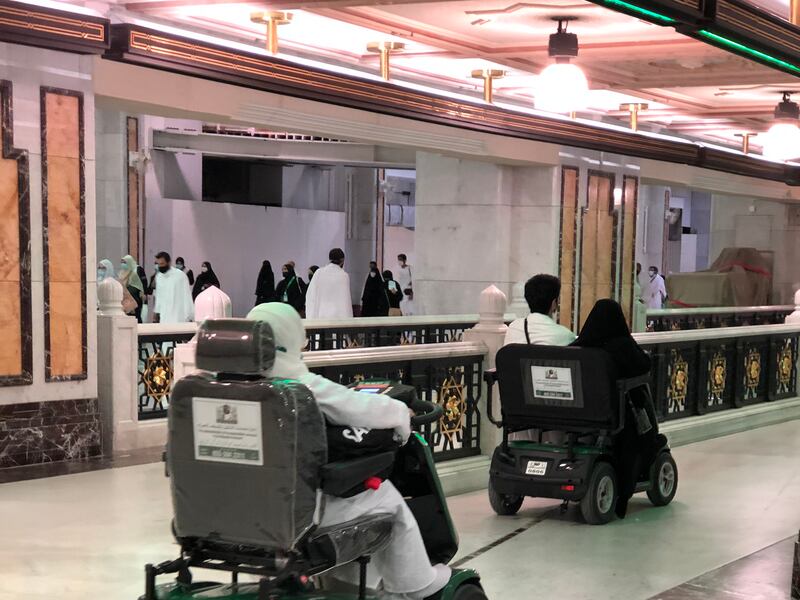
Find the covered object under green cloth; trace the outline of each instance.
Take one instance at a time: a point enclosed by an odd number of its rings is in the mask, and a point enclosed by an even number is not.
[[[670,308],[736,306],[757,306],[769,304],[772,285],[772,263],[764,254],[753,248],[725,248],[708,270],[691,273],[682,273],[670,274],[665,278]]]

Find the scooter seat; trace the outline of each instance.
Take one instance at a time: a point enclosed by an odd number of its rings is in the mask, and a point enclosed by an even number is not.
[[[388,544],[392,532],[393,518],[392,514],[379,514],[361,517],[340,524],[318,529],[310,535],[306,543],[306,555],[316,570],[324,570],[352,562],[358,559],[372,554],[382,549]]]

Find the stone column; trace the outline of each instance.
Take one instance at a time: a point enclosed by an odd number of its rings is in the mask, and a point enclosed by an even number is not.
[[[507,304],[507,296],[497,287],[493,285],[487,288],[481,293],[479,301],[479,310],[480,318],[477,325],[464,333],[464,342],[482,342],[487,346],[488,350],[483,366],[484,370],[495,368],[495,357],[498,350],[503,346],[507,329],[503,319]],[[483,454],[490,455],[503,437],[501,431],[489,421],[487,409],[488,390],[482,384],[482,392],[479,409],[482,416],[481,429],[481,449]],[[493,401],[494,413],[498,418],[500,413],[498,400],[499,396],[496,384],[493,391]]]

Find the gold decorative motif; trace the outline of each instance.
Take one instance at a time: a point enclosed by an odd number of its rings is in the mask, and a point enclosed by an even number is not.
[[[140,380],[145,388],[146,395],[154,400],[156,405],[160,405],[163,400],[170,394],[173,377],[173,357],[170,355],[163,355],[159,349],[154,354],[146,358]]]
[[[787,393],[791,388],[794,372],[794,362],[795,364],[793,341],[791,338],[786,338],[779,350],[777,357],[777,372],[778,394]]]
[[[668,369],[669,387],[667,392],[668,400],[668,413],[684,412],[686,408],[686,400],[689,382],[688,364],[677,350],[671,350],[671,358]]]
[[[727,362],[725,356],[720,352],[716,352],[709,363],[708,384],[708,406],[718,405],[723,403],[723,397],[726,385],[727,373]]]
[[[460,380],[461,374],[457,373],[449,376],[445,381],[440,389],[439,398],[444,411],[439,423],[439,431],[449,442],[452,447],[459,440],[464,426],[464,419],[467,409],[463,385],[456,380],[456,374]]]
[[[757,349],[751,348],[747,353],[744,359],[745,371],[744,381],[745,393],[745,400],[751,400],[757,398],[761,374],[761,354]]]

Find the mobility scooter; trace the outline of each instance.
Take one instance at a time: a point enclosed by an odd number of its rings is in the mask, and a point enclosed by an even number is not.
[[[496,356],[497,371],[487,373],[489,419],[503,431],[502,443],[495,450],[490,469],[489,498],[492,507],[498,515],[512,515],[518,512],[526,496],[563,499],[562,510],[566,510],[569,502],[578,502],[585,521],[590,524],[604,524],[613,520],[618,491],[615,460],[613,449],[615,435],[624,430],[626,414],[637,414],[637,410],[626,410],[632,393],[647,394],[647,402],[651,402],[647,377],[616,381],[609,375],[615,371],[609,356],[600,349],[516,344],[501,348]],[[669,448],[666,444],[656,452],[652,463],[643,465],[635,492],[646,492],[653,505],[664,506],[671,502],[677,490],[678,470]],[[495,380],[499,383],[502,414],[502,422],[493,416],[491,390]],[[531,430],[539,441],[511,440],[510,434]],[[542,443],[543,431],[561,432],[559,443]],[[643,419],[642,427],[646,428],[650,421]]]
[[[393,520],[389,514],[370,515],[329,527],[318,527],[324,508],[323,494],[348,497],[376,487],[387,477],[402,494],[417,519],[432,563],[448,563],[456,553],[459,544],[428,446],[422,436],[413,433],[406,446],[362,453],[330,463],[326,422],[309,390],[296,381],[268,379],[261,374],[273,364],[275,350],[272,330],[267,323],[237,319],[206,320],[198,332],[196,364],[201,373],[182,378],[174,387],[168,418],[169,435],[166,459],[174,510],[173,533],[181,549],[177,559],[145,567],[145,592],[140,600],[365,600],[375,598],[367,589],[367,566],[371,554],[385,547],[391,536]],[[417,416],[411,418],[413,426],[434,422],[442,415],[440,406],[418,400],[413,388],[385,382],[362,383],[365,392],[387,394],[407,402]],[[486,600],[477,572],[455,569],[448,585],[435,596],[441,600]],[[358,592],[348,593],[327,591],[321,574],[350,563],[359,565]],[[195,568],[229,572],[228,583],[194,581]],[[173,581],[157,584],[156,577],[169,574],[177,575]]]

